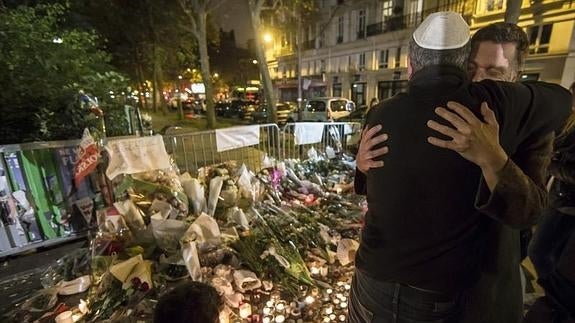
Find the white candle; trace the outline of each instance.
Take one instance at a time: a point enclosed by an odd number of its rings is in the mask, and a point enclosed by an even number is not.
[[[316,267],[311,267],[310,270],[311,274],[314,275],[319,275],[320,273],[320,269]]]
[[[346,303],[348,302],[341,302],[340,306],[342,309],[346,308],[348,304]]]
[[[263,318],[262,323],[271,323],[272,318],[267,316]]]
[[[272,301],[267,301],[266,304],[266,306],[271,308],[274,307],[274,302]]]
[[[305,303],[310,304],[312,304],[315,300],[315,298],[313,296],[309,295],[305,298]]]
[[[323,320],[324,323],[328,323],[332,321],[331,320],[329,317],[324,317]]]
[[[339,317],[339,320],[343,322],[347,319],[346,318],[345,315],[341,314]]]
[[[336,320],[337,316],[335,314],[331,314],[329,317],[332,321]]]
[[[347,301],[347,297],[343,296],[339,298],[341,299],[340,300],[343,302]]]
[[[285,303],[283,302],[279,302],[275,307],[277,311],[281,312],[285,310]]]
[[[333,290],[331,289],[327,289],[326,292],[328,294],[332,294],[333,292]]]
[[[275,317],[275,322],[278,323],[283,323],[285,320],[285,316],[283,315],[279,315]]]
[[[330,305],[330,307],[326,308],[325,313],[328,315],[333,313],[333,309]]]
[[[263,312],[264,315],[270,315],[272,311],[272,308],[270,307],[266,307],[268,306],[264,307]]]
[[[249,317],[252,313],[252,309],[250,304],[248,303],[244,303],[240,305],[239,310],[239,314],[241,318],[245,319]]]

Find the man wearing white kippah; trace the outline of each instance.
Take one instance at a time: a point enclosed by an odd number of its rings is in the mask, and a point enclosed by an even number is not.
[[[492,189],[498,182],[498,171],[505,167],[514,167],[507,156],[512,155],[523,143],[558,129],[569,113],[569,93],[559,86],[542,83],[526,85],[488,81],[472,84],[466,75],[469,47],[469,27],[458,13],[444,12],[430,15],[414,32],[410,47],[408,72],[410,76],[408,92],[385,101],[366,118],[368,126],[382,125],[389,138],[386,144],[389,150],[384,159],[385,167],[367,170],[368,211],[356,262],[356,272],[352,286],[349,322],[462,322],[462,310],[466,302],[466,292],[479,280],[482,255],[492,242],[488,239],[489,217],[498,217],[498,211],[512,206],[493,195],[487,200],[475,200],[479,185]],[[474,143],[486,137],[495,140],[491,154],[482,154]]]

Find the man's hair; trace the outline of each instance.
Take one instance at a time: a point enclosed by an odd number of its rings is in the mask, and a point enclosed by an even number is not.
[[[511,43],[515,44],[515,49],[516,56],[513,65],[517,71],[521,70],[529,51],[529,40],[527,34],[518,26],[512,23],[498,22],[499,23],[494,23],[480,29],[471,37],[471,42],[472,49],[470,57],[474,57],[477,52],[480,42],[489,41],[499,44],[506,43]]]
[[[186,282],[177,286],[160,298],[155,310],[154,317],[154,323],[214,323],[219,322],[219,313],[223,305],[222,299],[216,290],[212,286],[198,282]]]
[[[419,46],[412,37],[409,46],[409,53],[410,63],[414,73],[424,67],[431,65],[449,65],[457,67],[465,71],[467,70],[467,65],[470,49],[469,42],[462,47],[454,49],[438,50],[427,49]]]

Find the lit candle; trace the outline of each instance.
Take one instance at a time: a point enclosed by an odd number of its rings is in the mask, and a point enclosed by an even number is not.
[[[345,315],[341,314],[339,317],[339,320],[343,322],[347,319],[346,318]]]
[[[311,274],[314,275],[319,275],[320,273],[320,268],[313,266],[315,267],[311,267],[310,270]]]
[[[285,320],[285,316],[283,315],[279,315],[275,317],[275,322],[278,323],[283,323]]]
[[[310,304],[312,304],[315,300],[315,298],[313,296],[309,295],[305,298],[305,303]]]
[[[345,285],[345,283],[341,281],[338,281],[337,284],[337,286],[341,286],[340,287]]]
[[[266,304],[266,306],[271,308],[274,307],[274,302],[270,300],[271,301],[267,301]]]
[[[272,321],[272,317],[266,316],[265,316],[262,321],[262,323],[271,323]]]
[[[326,290],[327,294],[332,294],[333,292],[333,290],[332,289],[328,289]]]
[[[345,284],[344,286],[345,290],[350,290],[351,286],[349,284]]]
[[[335,314],[331,314],[329,317],[332,321],[336,320],[337,316]]]
[[[348,305],[347,302],[341,302],[340,307],[343,309],[345,309],[347,306]]]
[[[334,299],[333,302],[333,304],[338,305],[340,304],[340,300],[338,299]]]
[[[346,302],[347,301],[347,297],[343,296],[339,298],[342,302]]]
[[[286,306],[285,302],[281,301],[276,304],[275,308],[278,312],[283,313],[285,309],[285,304]]]
[[[333,313],[333,307],[329,306],[331,307],[326,308],[325,313],[328,315]]]
[[[340,298],[344,297],[342,293],[337,293],[336,295],[337,299],[342,299]]]
[[[264,315],[270,315],[272,311],[272,308],[270,307],[266,307],[268,306],[264,307],[263,312]]]
[[[332,321],[331,320],[329,317],[324,317],[323,320],[324,323],[328,323]]]
[[[252,309],[250,304],[248,303],[244,303],[240,305],[239,310],[239,314],[241,318],[245,319],[249,317],[252,313]]]

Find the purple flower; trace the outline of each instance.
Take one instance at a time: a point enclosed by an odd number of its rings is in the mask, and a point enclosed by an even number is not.
[[[136,288],[140,287],[142,283],[139,277],[135,277],[131,279],[131,281],[132,285]]]
[[[145,292],[147,292],[150,288],[148,283],[147,282],[143,282],[140,286],[140,291]]]

